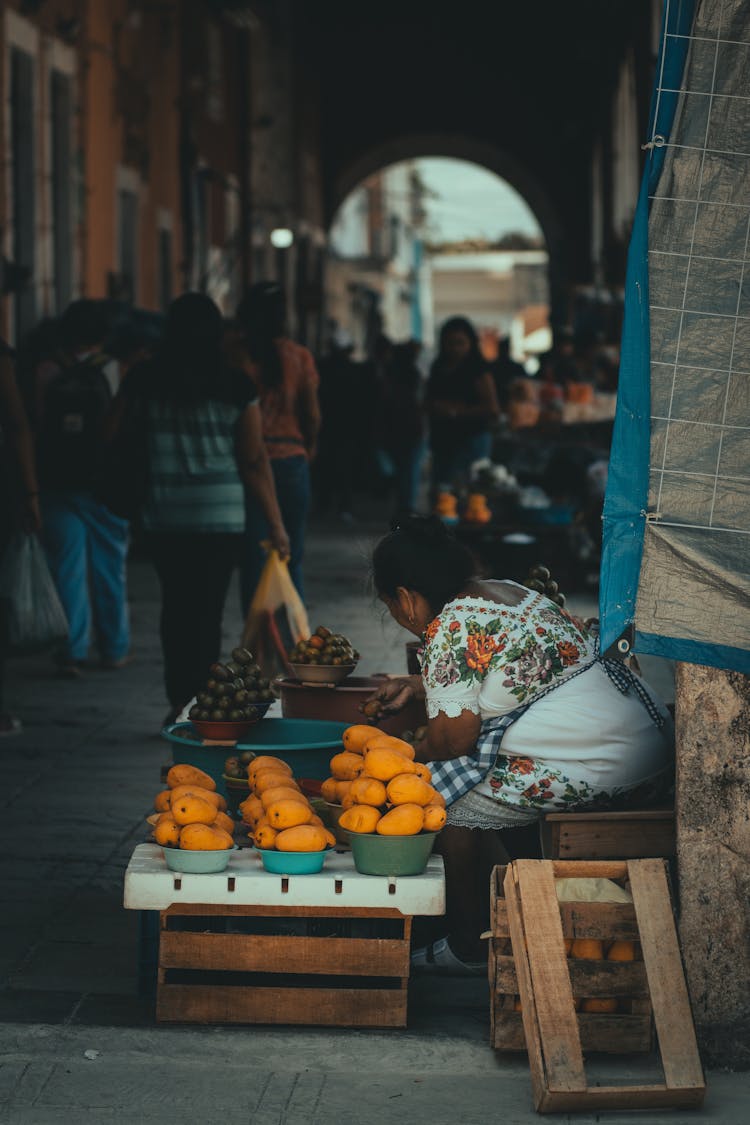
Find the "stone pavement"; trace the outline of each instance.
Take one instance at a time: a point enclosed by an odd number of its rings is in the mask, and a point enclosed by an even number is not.
[[[479,1122],[500,1114],[508,1123],[532,1120],[528,1071],[524,1059],[497,1059],[487,1046],[488,1006],[484,980],[414,984],[408,1033],[259,1029],[155,1028],[149,1004],[137,994],[137,915],[122,909],[122,876],[133,847],[144,838],[144,819],[169,752],[157,734],[165,711],[158,642],[158,590],[148,563],[136,559],[130,571],[135,662],[118,672],[91,671],[80,682],[55,679],[47,657],[12,663],[7,698],[26,725],[22,736],[1,740],[0,907],[0,1122],[22,1125],[52,1122],[173,1122],[188,1116],[273,1125],[304,1122],[378,1121]],[[363,654],[361,672],[405,670],[404,633],[384,613],[367,588],[367,552],[379,528],[328,528],[314,530],[308,550],[308,599],[311,623],[328,622],[349,635]],[[748,1118],[750,1095],[738,1076],[715,1075],[708,1109],[683,1120],[740,1123]],[[232,591],[225,623],[227,652],[241,627],[236,591]],[[608,1064],[619,1079],[631,1072],[625,1062]],[[590,602],[573,601],[574,610],[591,612]],[[669,691],[669,671],[661,669],[662,690]]]

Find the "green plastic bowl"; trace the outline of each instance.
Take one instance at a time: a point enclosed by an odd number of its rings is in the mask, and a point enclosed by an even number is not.
[[[333,849],[329,848],[316,852],[283,852],[272,849],[263,849],[255,847],[266,871],[287,876],[316,873],[322,870],[327,853]]]
[[[423,873],[432,852],[437,832],[424,832],[409,836],[385,836],[374,833],[370,834],[350,832],[349,837],[355,869],[362,874],[382,876],[402,876],[419,875]]]
[[[221,872],[226,869],[235,847],[219,850],[194,851],[162,846],[162,849],[167,866],[172,871],[183,873],[191,873],[208,874]]]

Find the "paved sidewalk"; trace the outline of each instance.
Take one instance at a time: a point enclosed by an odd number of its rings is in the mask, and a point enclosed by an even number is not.
[[[169,751],[157,735],[165,711],[158,640],[158,591],[149,565],[135,560],[130,571],[135,662],[118,672],[91,671],[80,682],[55,679],[48,658],[15,662],[10,669],[8,699],[26,724],[22,736],[0,740],[2,767],[0,850],[4,860],[0,877],[0,1122],[21,1125],[55,1122],[178,1122],[186,1117],[265,1125],[357,1121],[359,1125],[408,1120],[443,1125],[501,1119],[508,1124],[533,1121],[526,1059],[498,1059],[488,1047],[488,1007],[485,981],[416,982],[411,992],[409,1032],[155,1028],[150,1008],[137,992],[137,916],[122,909],[122,876],[133,847],[144,838],[144,820]],[[312,625],[326,621],[349,635],[363,654],[361,672],[405,671],[404,633],[389,619],[367,588],[367,554],[378,529],[326,529],[311,534],[308,556],[308,600]],[[750,1086],[743,1076],[713,1075],[708,1109],[700,1114],[669,1115],[669,1122],[719,1121],[739,1125],[750,1115]],[[240,629],[235,590],[228,605],[225,649],[229,651]],[[628,1062],[609,1062],[609,1073],[622,1081],[632,1072]],[[573,601],[574,610],[591,612],[590,602]],[[657,672],[668,692],[668,669]],[[627,1118],[611,1115],[612,1125]]]

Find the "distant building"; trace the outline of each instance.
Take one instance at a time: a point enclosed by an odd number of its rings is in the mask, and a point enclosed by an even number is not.
[[[424,191],[415,164],[403,162],[369,177],[347,197],[336,215],[329,234],[329,252],[326,270],[326,305],[329,319],[350,331],[359,352],[366,355],[380,331],[397,340],[423,337],[425,316],[429,316],[429,308],[425,306],[427,269],[423,240],[424,213],[422,205]]]
[[[76,296],[106,297],[157,312],[182,290],[195,289],[209,293],[226,313],[233,310],[247,281],[272,276],[287,285],[293,331],[316,343],[322,318],[323,215],[315,80],[308,80],[309,61],[292,33],[293,0],[278,0],[272,6],[229,0],[183,0],[178,4],[101,0],[83,5],[59,0],[6,0],[0,15],[0,80],[6,111],[0,115],[0,151],[5,174],[0,178],[2,248],[0,331],[16,341],[42,317],[58,314]],[[291,233],[291,244],[280,250],[271,245],[271,233],[279,227]]]

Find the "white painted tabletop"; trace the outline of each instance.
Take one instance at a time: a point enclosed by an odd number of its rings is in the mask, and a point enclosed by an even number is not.
[[[208,874],[177,873],[168,869],[160,845],[142,844],[136,847],[125,874],[124,905],[126,909],[147,910],[163,910],[174,904],[232,905],[264,905],[268,906],[393,908],[405,915],[442,915],[445,911],[445,882],[442,856],[432,855],[423,874],[418,876],[367,876],[355,871],[351,852],[334,850],[327,855],[323,871],[314,874],[285,876],[265,872],[259,855],[252,849],[241,849],[234,852],[227,867],[222,873]]]

